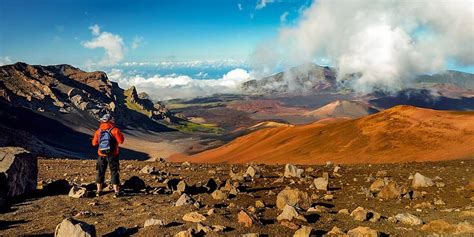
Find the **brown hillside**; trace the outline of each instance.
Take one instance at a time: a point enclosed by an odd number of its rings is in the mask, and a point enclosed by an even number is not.
[[[305,113],[305,116],[313,116],[322,118],[331,117],[342,117],[357,118],[378,112],[377,110],[371,107],[367,104],[358,101],[338,100],[312,111]]]
[[[189,157],[177,157],[172,160],[188,160],[192,162],[202,162],[215,163],[219,162],[232,163],[244,163],[249,162],[274,164],[279,163],[319,164],[329,161],[337,163],[382,163],[445,160],[474,157],[474,112],[439,111],[408,106],[397,106],[390,109],[358,119],[348,120],[340,120],[334,119],[302,126],[269,128],[260,130],[239,138],[224,146]]]

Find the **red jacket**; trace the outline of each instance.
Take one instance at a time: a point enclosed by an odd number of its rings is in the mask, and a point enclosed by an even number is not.
[[[99,138],[101,129],[102,130],[107,130],[113,127],[114,127],[111,131],[112,136],[114,137],[117,143],[117,144],[114,151],[112,155],[114,156],[118,156],[119,154],[119,148],[118,144],[122,144],[124,141],[124,137],[120,130],[116,127],[113,126],[115,126],[113,122],[108,122],[104,123],[101,123],[98,130],[95,133],[92,141],[92,145],[94,146],[98,146]],[[107,155],[103,154],[98,150],[98,155],[101,156],[105,156]]]

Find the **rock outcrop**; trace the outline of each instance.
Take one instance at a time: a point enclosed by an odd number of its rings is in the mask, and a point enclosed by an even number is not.
[[[2,147],[0,150],[0,174],[2,181],[0,184],[0,195],[9,198],[28,194],[36,190],[38,170],[37,159],[34,155],[22,148],[16,147]]]

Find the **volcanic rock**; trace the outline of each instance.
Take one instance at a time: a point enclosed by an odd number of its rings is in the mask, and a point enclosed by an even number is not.
[[[242,223],[245,227],[250,227],[255,224],[259,224],[259,223],[258,219],[254,216],[251,215],[243,210],[242,210],[238,213],[237,220],[238,218],[238,223]]]
[[[87,192],[86,188],[77,186],[73,186],[70,190],[68,196],[74,198],[82,198],[87,196]]]
[[[295,177],[300,178],[304,171],[303,169],[300,169],[295,166],[291,164],[286,164],[284,173],[284,177],[286,178],[290,178]]]
[[[398,214],[395,216],[396,220],[404,224],[409,225],[419,225],[423,224],[423,221],[418,217],[409,213],[400,213],[402,214]]]
[[[36,190],[38,170],[37,162],[37,158],[25,149],[17,147],[0,147],[0,172],[5,180],[0,185],[0,197],[14,197],[30,193]]]
[[[244,176],[253,177],[251,178],[256,178],[260,177],[260,170],[257,166],[251,165],[247,168],[247,169],[244,175]]]
[[[151,218],[152,219],[147,219],[144,224],[144,227],[153,226],[165,226],[165,222],[162,220]]]
[[[307,226],[301,226],[301,228],[296,231],[295,232],[293,236],[294,237],[308,237],[310,236],[313,229],[311,228],[313,227]]]
[[[330,231],[325,234],[328,236],[343,236],[346,234],[343,231],[336,226],[334,226]]]
[[[125,181],[122,187],[125,189],[130,189],[135,191],[139,191],[146,188],[146,184],[145,183],[142,179],[137,176],[132,176],[132,177]]]
[[[373,182],[369,188],[370,192],[373,193],[377,193],[385,186],[386,182],[382,179],[378,178],[380,179],[377,179]]]
[[[352,229],[347,232],[347,235],[350,237],[377,237],[379,236],[379,232],[368,227],[364,227],[360,226],[359,227]]]
[[[397,183],[393,181],[390,181],[388,184],[383,187],[377,195],[378,198],[387,199],[395,199],[400,197],[401,195],[401,193],[400,188],[399,188]]]
[[[314,179],[313,183],[317,190],[327,190],[328,186],[328,180],[324,178],[320,177],[315,179]]]
[[[279,193],[278,192],[276,203],[277,208],[281,210],[286,206],[284,205],[291,205],[289,206],[299,207],[303,209],[307,209],[311,206],[312,202],[310,197],[307,193],[296,188],[294,189],[288,187],[284,189]]]
[[[433,180],[419,173],[416,173],[412,181],[412,187],[416,189],[416,188],[429,187],[433,186],[434,185]]]
[[[364,209],[365,208],[359,206],[351,212],[350,216],[351,216],[357,221],[365,221],[367,219],[368,211]]]
[[[435,232],[441,234],[458,234],[467,233],[474,234],[474,225],[473,225],[468,222],[467,221],[456,224],[451,224],[444,220],[433,220],[426,224],[421,227],[421,230],[429,232]]]
[[[220,190],[215,190],[211,195],[213,199],[218,200],[224,200],[228,198],[228,195],[224,192]]]
[[[193,222],[197,223],[206,220],[206,217],[201,214],[197,212],[191,212],[186,214],[185,214],[182,219],[185,221],[189,222]]]
[[[175,204],[175,206],[191,205],[194,204],[194,201],[192,197],[191,197],[187,194],[182,194],[178,199]]]
[[[156,168],[152,166],[148,165],[144,166],[141,170],[140,173],[147,174],[152,174],[157,172]]]
[[[282,212],[277,218],[278,221],[286,220],[290,221],[294,219],[292,218],[298,219],[304,221],[306,221],[306,218],[298,213],[296,209],[293,206],[285,205]]]
[[[87,224],[87,223],[70,218],[66,218],[68,219],[65,219],[59,224],[56,227],[54,236],[57,237],[94,237],[96,236],[96,232],[95,227],[94,225]]]

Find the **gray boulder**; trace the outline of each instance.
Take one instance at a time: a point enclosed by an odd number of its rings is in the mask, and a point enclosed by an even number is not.
[[[5,181],[0,183],[0,194],[4,197],[14,197],[30,193],[36,190],[38,170],[37,158],[25,149],[18,147],[0,147],[0,176],[2,176]]]
[[[96,230],[94,225],[92,225],[70,218],[66,218],[68,219],[64,219],[61,223],[56,226],[55,233],[54,237],[95,237],[96,235]]]

